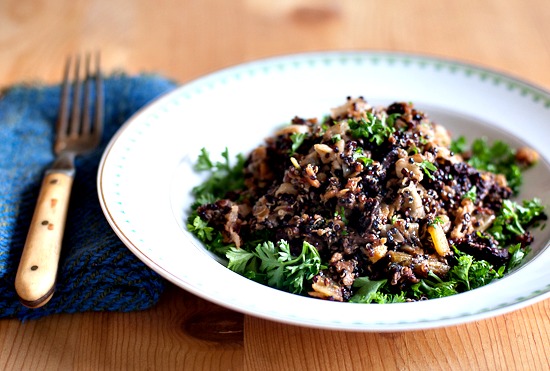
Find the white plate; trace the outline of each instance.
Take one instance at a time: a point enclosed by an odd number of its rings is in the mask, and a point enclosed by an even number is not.
[[[421,302],[380,305],[330,302],[286,293],[255,283],[225,268],[185,229],[191,199],[190,190],[202,180],[192,169],[201,147],[205,147],[213,154],[220,154],[227,145],[231,154],[246,153],[259,144],[278,127],[297,115],[303,117],[323,117],[332,107],[342,104],[347,96],[363,96],[372,104],[388,104],[394,101],[410,101],[457,135],[464,134],[470,138],[485,135],[492,139],[504,139],[515,144],[528,143],[542,154],[543,161],[526,175],[522,197],[542,196],[546,204],[546,187],[550,188],[550,169],[547,161],[550,157],[550,93],[501,73],[454,61],[402,54],[358,51],[301,54],[256,61],[220,71],[191,82],[160,98],[132,117],[113,138],[102,159],[98,176],[98,191],[102,208],[113,229],[130,250],[151,268],[173,283],[201,297],[237,311],[280,322],[328,329],[367,331],[391,331],[432,328],[477,320],[511,311],[550,297],[550,250],[545,246],[550,239],[550,227],[536,234],[537,241],[526,264],[508,276],[487,286],[451,297]]]

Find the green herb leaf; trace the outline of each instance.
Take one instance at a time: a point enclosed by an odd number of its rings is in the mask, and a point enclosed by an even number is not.
[[[507,144],[501,141],[496,141],[490,146],[485,138],[481,138],[476,140],[472,143],[471,150],[471,156],[467,162],[478,170],[483,170],[498,174],[502,174],[506,177],[508,184],[516,195],[522,183],[521,169],[516,162],[515,157],[515,151]],[[461,151],[461,153],[466,151]]]
[[[269,241],[258,245],[255,250],[255,256],[259,258],[261,262],[258,271],[266,274],[268,285],[274,287],[287,290],[294,293],[301,293],[304,289],[304,283],[312,279],[320,270],[326,268],[321,264],[321,260],[318,250],[313,246],[304,240],[301,253],[297,256],[292,255],[288,242],[282,240],[275,244]]]
[[[463,136],[458,137],[458,138],[451,141],[450,149],[453,153],[458,154],[462,154],[466,152],[467,150],[467,142],[465,137]]]
[[[188,230],[196,235],[200,240],[204,242],[208,242],[213,240],[212,233],[214,230],[214,228],[208,226],[206,221],[202,220],[198,215],[193,218],[192,222],[187,224]]]
[[[458,259],[458,264],[452,268],[450,274],[460,282],[462,282],[466,288],[466,290],[470,290],[471,286],[470,285],[469,275],[469,271],[473,263],[474,259],[471,255],[463,254],[461,253]]]
[[[255,254],[240,248],[233,247],[225,254],[229,261],[228,264],[228,268],[238,273],[243,274],[247,273],[247,266],[254,257],[255,259]]]
[[[475,185],[471,187],[469,191],[464,194],[462,198],[472,200],[470,201],[475,202],[477,197],[477,188]]]
[[[345,225],[349,222],[348,221],[345,214],[345,208],[342,206],[338,207],[334,213],[334,217],[339,218]]]
[[[280,288],[284,288],[284,264],[279,263],[279,255],[277,250],[272,242],[268,241],[258,245],[255,251],[256,251],[255,255],[261,260],[261,264],[259,270],[267,273],[268,282],[267,282],[269,286]]]
[[[229,152],[227,148],[221,154],[223,161],[219,161],[215,162],[211,160],[210,156],[206,149],[202,148],[194,168],[198,171],[202,171],[209,172],[208,178],[199,186],[194,187],[192,191],[195,197],[210,200],[216,200],[224,197],[227,192],[244,188],[244,182],[243,171],[245,159],[241,153],[236,156],[236,163],[232,166],[229,156]]]
[[[194,167],[196,171],[202,171],[209,170],[215,167],[214,166],[214,165],[210,158],[209,154],[205,148],[203,147],[201,150],[197,160],[197,162]]]
[[[371,281],[368,277],[359,277],[353,282],[353,287],[359,288],[354,295],[350,298],[349,302],[360,303],[371,303],[375,297],[379,290],[388,280]]]
[[[303,143],[306,137],[306,133],[294,133],[289,136],[292,142],[292,144],[290,154],[292,156]]]
[[[436,216],[432,221],[427,224],[429,225],[433,225],[437,224],[441,225],[443,224],[443,220],[440,216]]]
[[[452,268],[449,273],[449,277],[451,280],[455,280],[463,285],[465,289],[465,291],[474,289],[485,285],[496,279],[501,278],[504,271],[504,269],[495,270],[492,264],[484,260],[477,260],[472,256],[464,253],[455,248],[455,253],[458,257],[458,264]]]
[[[349,301],[355,303],[374,303],[381,304],[405,302],[405,292],[401,292],[397,294],[394,294],[387,292],[387,280],[372,281],[367,277],[359,277],[354,282],[353,286],[359,288]]]
[[[456,290],[458,284],[456,280],[450,280],[444,281],[432,272],[428,272],[429,277],[421,280],[417,284],[412,285],[411,290],[417,293],[417,295],[422,294],[431,299],[434,298],[439,298],[454,295],[458,293],[457,288]]]
[[[356,138],[364,138],[371,142],[375,142],[377,146],[380,145],[391,136],[395,129],[394,128],[395,119],[400,115],[396,114],[389,115],[383,114],[379,117],[368,111],[366,118],[362,118],[359,120],[351,119],[347,120],[350,128],[351,135]]]
[[[531,200],[524,200],[522,205],[510,200],[504,200],[502,207],[491,227],[488,231],[502,245],[506,245],[513,239],[515,235],[521,235],[525,233],[525,228],[542,216],[544,212],[544,208],[539,199],[535,198]]]
[[[231,246],[223,242],[223,236],[220,231],[215,231],[213,227],[208,226],[208,222],[200,218],[195,211],[190,216],[188,219],[187,228],[190,232],[194,234],[198,239],[204,243],[208,250],[220,256],[224,256]]]
[[[433,177],[432,172],[433,172],[437,171],[437,167],[432,163],[426,160],[425,160],[420,163],[417,163],[417,164],[431,180]]]
[[[519,244],[512,245],[508,250],[510,254],[510,258],[507,265],[506,269],[509,271],[518,266],[519,266],[526,254],[526,251],[522,250],[520,242]]]
[[[359,147],[354,151],[353,155],[353,159],[356,161],[359,161],[363,163],[363,164],[367,166],[372,164],[374,160],[368,157],[364,154],[363,148]]]

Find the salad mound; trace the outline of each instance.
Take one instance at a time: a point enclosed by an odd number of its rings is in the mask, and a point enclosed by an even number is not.
[[[195,203],[187,226],[211,251],[228,259],[228,269],[264,284],[291,292],[328,300],[372,303],[415,301],[452,295],[479,287],[501,277],[520,263],[534,240],[530,230],[547,217],[539,200],[512,201],[521,186],[521,171],[537,162],[538,154],[529,148],[513,149],[501,141],[489,145],[485,139],[477,139],[468,149],[464,138],[452,140],[448,131],[410,103],[395,102],[387,107],[374,108],[362,98],[348,97],[345,104],[332,110],[330,115],[321,120],[296,117],[247,156],[238,155],[235,165],[231,163],[227,149],[222,153],[223,161],[213,161],[203,148],[195,169],[210,172],[208,180],[194,189]]]

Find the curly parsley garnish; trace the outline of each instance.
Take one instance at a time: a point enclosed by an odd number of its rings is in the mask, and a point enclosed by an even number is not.
[[[381,304],[405,302],[405,293],[395,294],[384,292],[387,286],[387,280],[372,281],[367,277],[359,277],[354,282],[353,287],[358,288],[355,294],[350,298],[349,302],[356,303],[376,303]]]
[[[193,195],[198,198],[196,204],[208,203],[201,201],[208,200],[215,200],[221,198],[229,191],[240,189],[244,186],[243,170],[244,166],[245,158],[241,153],[236,156],[237,163],[231,164],[229,156],[229,152],[227,148],[221,154],[223,161],[213,161],[210,157],[209,152],[204,148],[202,148],[195,166],[195,170],[201,172],[208,172],[208,179],[201,184],[193,188]]]
[[[477,169],[491,172],[497,174],[501,174],[505,176],[512,191],[517,194],[522,183],[521,167],[517,164],[515,157],[515,150],[505,143],[499,140],[496,141],[490,145],[485,137],[474,140],[469,151],[465,138],[462,136],[451,143],[451,151],[458,154],[466,155],[467,161],[470,165]]]
[[[227,148],[221,154],[223,161],[213,161],[210,157],[209,152],[204,148],[202,148],[194,167],[196,171],[208,173],[207,179],[201,184],[193,188],[192,192],[195,200],[192,206],[193,211],[187,221],[187,226],[188,230],[197,236],[207,247],[211,251],[219,255],[223,255],[228,251],[230,246],[223,242],[223,237],[220,231],[217,232],[211,227],[197,214],[196,208],[200,205],[212,203],[219,199],[224,197],[227,192],[240,189],[244,186],[243,170],[245,159],[242,154],[236,155],[236,164],[231,164],[229,156],[229,152]]]
[[[533,223],[542,217],[545,217],[544,212],[544,208],[539,199],[535,198],[531,200],[524,200],[522,205],[510,200],[504,200],[502,208],[488,231],[501,245],[509,245],[516,235],[521,235],[525,233],[525,228]]]
[[[350,129],[351,135],[357,138],[364,138],[371,142],[373,142],[380,146],[386,139],[390,137],[395,130],[394,126],[395,120],[400,114],[392,114],[390,115],[382,114],[380,118],[371,112],[367,112],[366,117],[359,120],[349,119],[348,122]]]
[[[236,272],[250,277],[261,278],[265,277],[265,281],[269,286],[295,293],[302,293],[304,290],[304,283],[312,279],[320,270],[325,268],[321,263],[321,259],[318,251],[314,246],[305,241],[303,242],[302,249],[299,255],[295,256],[291,253],[290,246],[287,241],[281,240],[275,244],[270,241],[258,244],[254,250],[250,251],[233,247],[228,251],[226,255],[229,260],[228,267]]]
[[[189,231],[197,236],[197,238],[205,244],[209,251],[222,256],[228,252],[231,246],[225,243],[224,243],[222,234],[218,231],[215,231],[214,228],[210,227],[206,221],[202,219],[194,211],[188,220],[187,227]]]

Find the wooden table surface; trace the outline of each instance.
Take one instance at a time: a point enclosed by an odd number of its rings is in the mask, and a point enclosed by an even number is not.
[[[214,70],[258,58],[295,52],[340,49],[394,50],[453,58],[506,72],[540,86],[550,89],[550,5],[547,0],[406,0],[158,0],[99,0],[95,1],[43,0],[2,0],[0,4],[0,86],[26,81],[58,82],[64,57],[72,52],[100,48],[105,71],[123,70],[131,73],[159,72],[182,83]],[[55,316],[25,323],[14,320],[0,320],[0,369],[15,370],[152,369],[248,369],[252,370],[325,369],[353,370],[362,369],[542,370],[550,368],[550,300],[495,318],[439,329],[399,333],[352,333],[311,329],[280,324],[235,313],[207,302],[181,289],[170,286],[158,305],[150,310],[134,313],[90,313]]]

